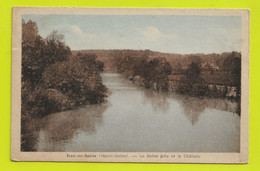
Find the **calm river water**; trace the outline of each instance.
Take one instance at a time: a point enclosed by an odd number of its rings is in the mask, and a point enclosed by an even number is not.
[[[125,77],[116,73],[102,73],[103,83],[107,86],[111,93],[105,104],[91,105],[75,110],[51,114],[43,118],[39,122],[40,128],[35,146],[38,151],[57,151],[80,152],[239,152],[240,146],[240,118],[237,113],[238,103],[223,99],[201,99],[173,94],[153,91],[135,85],[130,81],[126,80]]]

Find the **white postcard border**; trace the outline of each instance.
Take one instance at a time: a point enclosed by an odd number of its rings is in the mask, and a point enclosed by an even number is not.
[[[99,8],[67,7],[13,7],[12,60],[12,105],[11,148],[11,159],[14,161],[62,161],[85,162],[128,162],[179,163],[248,163],[248,159],[249,123],[249,42],[249,32],[250,34],[249,19],[250,15],[249,10],[245,9],[183,9],[161,8]],[[240,153],[190,153],[172,152],[168,153],[146,152],[80,152],[20,152],[21,114],[21,33],[21,16],[25,14],[74,14],[109,15],[189,15],[222,16],[242,16],[242,60],[241,83],[241,101],[240,146]]]

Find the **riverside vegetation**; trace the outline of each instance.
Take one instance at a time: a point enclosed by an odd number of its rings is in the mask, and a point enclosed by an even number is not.
[[[73,109],[84,105],[95,104],[104,102],[108,94],[108,89],[103,85],[100,73],[105,70],[123,74],[134,83],[159,91],[173,91],[180,94],[184,94],[197,97],[232,98],[240,102],[241,54],[236,52],[217,54],[198,54],[184,55],[155,52],[148,50],[93,50],[71,51],[64,41],[64,36],[55,31],[45,38],[41,37],[38,33],[37,23],[29,20],[28,22],[22,22],[22,91],[21,128],[21,151],[35,151],[33,145],[35,136],[33,130],[37,131],[37,128],[31,128],[30,122],[37,122],[37,118],[40,118],[52,113]],[[231,89],[235,89],[234,93],[230,95]]]
[[[229,98],[240,101],[241,67],[241,53],[237,52],[233,52],[218,54],[188,54],[184,55],[164,53],[156,52],[148,50],[84,50],[82,51],[75,51],[72,53],[89,53],[91,52],[97,54],[97,58],[106,64],[104,68],[107,71],[111,71],[121,73],[125,75],[136,84],[142,85],[144,87],[162,91],[173,91],[182,94],[198,97],[204,97],[204,96],[216,98]]]
[[[38,33],[37,24],[32,21],[24,22],[23,20],[22,25],[22,91],[21,126],[21,150],[30,151],[34,150],[32,145],[28,142],[33,142],[32,140],[28,141],[32,136],[33,132],[29,131],[30,126],[29,122],[38,118],[45,116],[51,113],[72,109],[84,105],[89,104],[102,103],[107,95],[107,88],[102,84],[102,80],[99,73],[103,71],[104,64],[96,59],[96,55],[92,54],[80,54],[72,55],[71,51],[64,41],[64,36],[55,31],[50,34],[46,38],[42,38]]]

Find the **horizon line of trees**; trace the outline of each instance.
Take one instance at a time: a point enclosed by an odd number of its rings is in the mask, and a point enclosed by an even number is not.
[[[144,79],[144,84],[146,88],[151,88],[155,82],[158,90],[167,91],[169,84],[169,75],[176,74],[184,76],[179,80],[176,88],[176,92],[183,94],[187,94],[193,96],[227,97],[228,88],[229,84],[224,86],[223,90],[219,90],[216,85],[212,88],[207,87],[210,83],[201,75],[207,71],[208,77],[214,77],[214,72],[215,72],[211,66],[206,66],[202,67],[202,59],[198,56],[190,56],[190,62],[187,68],[183,68],[181,64],[177,62],[172,66],[168,60],[164,57],[155,57],[151,59],[149,56],[150,52],[146,50],[139,53],[134,51],[124,51],[115,53],[113,57],[114,64],[116,71],[120,73],[124,73],[129,76],[139,76]],[[226,77],[232,76],[229,81],[231,85],[236,87],[236,98],[240,100],[241,78],[241,54],[236,52],[231,52],[223,61],[223,65],[221,66],[221,70],[227,73]]]

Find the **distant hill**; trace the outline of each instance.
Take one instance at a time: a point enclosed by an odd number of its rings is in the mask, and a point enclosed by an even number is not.
[[[165,53],[148,50],[134,50],[124,49],[122,50],[76,50],[72,51],[73,54],[82,53],[90,53],[95,54],[97,55],[97,59],[105,63],[105,70],[113,70],[113,57],[119,57],[117,56],[125,57],[129,56],[134,57],[148,56],[148,59],[152,59],[158,57],[165,57],[167,61],[171,64],[173,68],[177,63],[181,64],[182,68],[185,69],[190,63],[195,61],[195,62],[199,60],[199,63],[203,64],[204,63],[211,63],[221,69],[224,62],[227,57],[231,55],[232,52],[226,52],[219,54],[214,53],[210,54],[205,54],[201,53],[197,54],[183,54],[169,53]],[[241,53],[239,52],[234,52],[235,57],[241,58]]]

